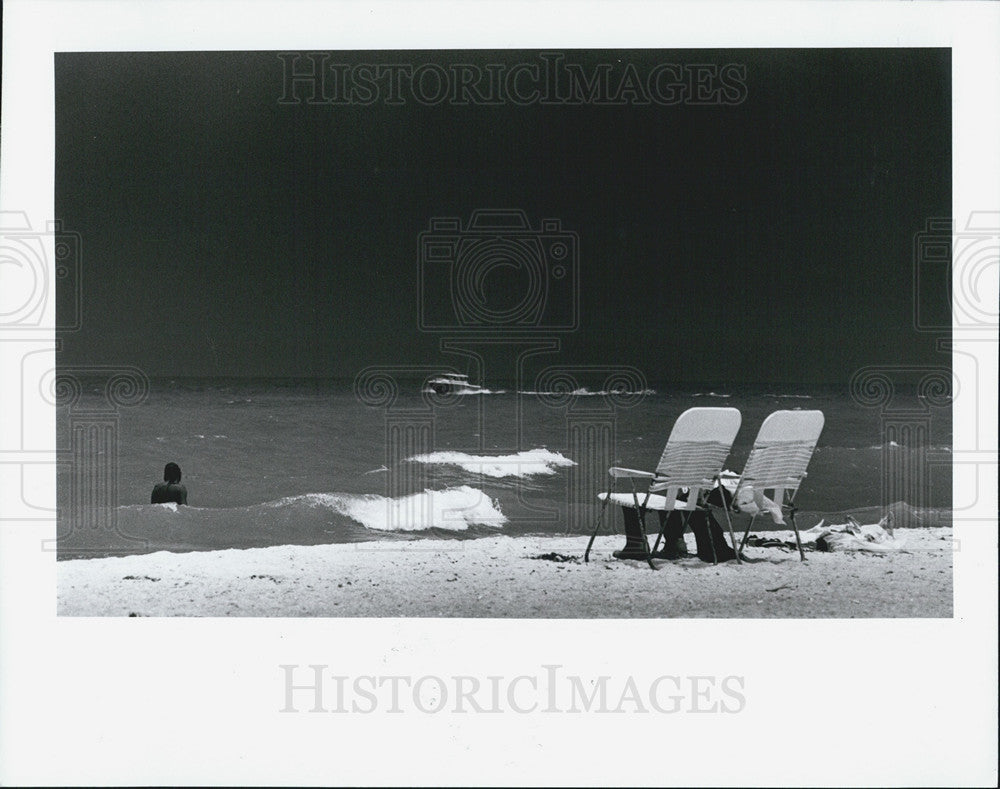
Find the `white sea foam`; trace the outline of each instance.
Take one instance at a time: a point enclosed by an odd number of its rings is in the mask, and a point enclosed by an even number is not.
[[[585,387],[581,387],[567,393],[572,396],[634,396],[639,395],[648,396],[656,394],[656,390],[649,388],[641,390],[602,390],[592,391]],[[551,391],[519,390],[516,394],[525,395],[560,397],[568,395],[561,391]]]
[[[903,446],[894,440],[890,440],[887,445],[879,444],[870,446],[869,449],[874,450],[881,450],[887,447],[891,449],[903,448],[901,447]]]
[[[508,521],[497,503],[480,490],[467,485],[443,490],[428,490],[395,499],[374,494],[351,495],[347,494],[313,494],[285,499],[275,505],[304,501],[312,506],[325,507],[347,516],[369,529],[384,531],[418,531],[436,528],[463,531],[474,525],[501,526]]]
[[[730,394],[716,393],[713,391],[705,393],[694,393],[690,396],[696,397],[707,396],[705,397],[728,398],[732,396]]]
[[[511,394],[537,396],[566,396],[566,392],[558,391],[516,390],[493,390],[482,388],[484,389],[457,389],[448,393],[454,395],[500,395]],[[647,396],[656,394],[656,390],[649,388],[641,390],[604,390],[592,391],[585,387],[581,387],[567,394],[574,396],[631,396],[642,395]],[[436,393],[432,388],[425,388],[424,392],[430,394]]]
[[[458,388],[450,391],[448,394],[455,395],[483,395],[506,394],[506,390],[492,390],[484,388],[478,388],[474,389],[470,388]],[[428,394],[436,394],[436,392],[433,388],[429,387],[422,390]]]
[[[576,465],[575,461],[568,459],[558,452],[554,452],[544,448],[536,448],[512,454],[498,456],[474,455],[452,451],[440,451],[408,458],[409,461],[428,464],[457,466],[468,472],[496,478],[511,477],[521,477],[556,474],[556,468]]]
[[[635,391],[629,390],[607,390],[591,391],[586,387],[582,387],[572,391],[571,395],[578,396],[623,396],[646,395],[651,395],[655,394],[655,390],[649,388]],[[542,395],[547,393],[538,393]]]
[[[507,390],[492,390],[484,388],[475,389],[463,388],[455,391],[454,393],[458,395],[482,395],[501,394],[505,394]]]

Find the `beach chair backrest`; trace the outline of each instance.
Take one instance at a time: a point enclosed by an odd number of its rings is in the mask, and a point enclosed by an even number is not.
[[[688,409],[677,418],[656,469],[656,479],[651,487],[652,491],[669,490],[683,487],[701,489],[710,488],[721,470],[730,451],[741,424],[741,414],[736,408],[703,407]],[[695,497],[689,498],[693,506]]]
[[[773,413],[767,417],[761,427],[745,466],[739,485],[740,489],[750,487],[762,492],[768,490],[774,490],[774,500],[779,504],[792,499],[803,479],[824,425],[824,414],[817,410],[781,410]]]

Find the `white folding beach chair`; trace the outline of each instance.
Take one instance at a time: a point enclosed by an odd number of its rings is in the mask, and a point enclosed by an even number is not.
[[[601,511],[585,552],[585,561],[589,561],[589,555],[609,502],[635,508],[638,514],[646,561],[655,569],[649,549],[645,526],[645,515],[648,510],[667,511],[679,510],[685,512],[685,525],[691,512],[707,507],[706,497],[719,480],[719,476],[741,424],[741,414],[736,408],[702,407],[687,410],[678,416],[654,473],[613,466],[609,471],[612,481],[610,492],[600,493]],[[630,480],[631,492],[617,492],[618,479]],[[688,489],[687,501],[677,500],[682,488]],[[730,527],[730,534],[735,551],[735,537]],[[649,481],[637,487],[636,480]]]
[[[755,519],[761,514],[768,514],[776,524],[784,525],[784,512],[788,512],[802,562],[806,559],[795,520],[795,496],[803,480],[824,424],[824,414],[819,410],[799,411],[781,410],[770,414],[762,424],[741,476],[732,492],[732,505],[724,508],[729,528],[732,533],[730,510],[750,513],[751,517],[737,551],[742,551]]]

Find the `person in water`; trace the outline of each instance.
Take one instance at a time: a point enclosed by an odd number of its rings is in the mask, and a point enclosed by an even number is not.
[[[175,463],[171,462],[166,464],[163,476],[164,482],[155,485],[151,495],[151,504],[174,503],[181,505],[187,505],[187,490],[181,483],[181,468]]]

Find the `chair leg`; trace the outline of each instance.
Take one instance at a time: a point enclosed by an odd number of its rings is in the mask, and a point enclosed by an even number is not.
[[[733,528],[728,506],[723,507],[727,521],[727,525],[732,545],[736,556],[737,564],[742,564],[740,554],[742,546],[738,547]]]
[[[706,508],[704,511],[706,516],[705,521],[705,526],[708,532],[709,542],[712,551],[713,565],[718,565],[717,553],[712,530],[712,523],[709,510]]]
[[[756,518],[756,515],[751,515],[748,525],[741,540],[739,550],[742,551],[745,545],[754,522]]]
[[[670,519],[676,511],[658,511],[660,526],[651,554],[656,555],[662,540],[665,550],[667,550],[667,539],[666,530]],[[682,534],[686,524],[686,517],[682,521]]]
[[[591,536],[586,549],[584,558],[585,562],[589,562],[589,555],[598,532],[600,528],[603,517],[607,508],[610,496],[608,496],[603,501],[597,522],[594,530]]]
[[[652,549],[651,555],[656,553],[659,547],[661,539],[665,538],[664,537],[665,527],[665,520],[661,520],[661,525]]]
[[[649,549],[647,533],[645,522],[646,512],[645,508],[639,510],[639,521],[642,538],[642,542],[645,553],[646,560],[651,569],[655,570],[657,569],[653,562]]]
[[[807,560],[805,556],[795,518],[795,511],[793,508],[790,512],[790,518],[793,528],[800,556],[800,560],[804,562]]]

